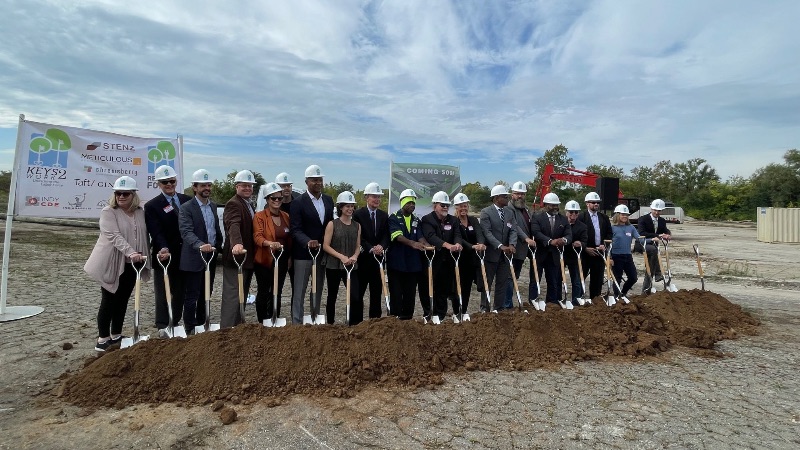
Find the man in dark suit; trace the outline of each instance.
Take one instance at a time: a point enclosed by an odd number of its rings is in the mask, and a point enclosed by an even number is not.
[[[155,170],[155,178],[162,193],[147,202],[144,206],[146,224],[152,246],[151,255],[153,262],[158,258],[164,261],[168,253],[171,257],[168,273],[172,298],[173,321],[172,326],[176,326],[181,320],[184,301],[184,278],[180,268],[180,261],[182,242],[178,222],[180,205],[190,200],[189,196],[176,192],[177,174],[173,168],[167,165],[162,165]],[[166,291],[164,283],[164,272],[154,264],[155,318],[156,326],[159,330],[159,337],[169,337],[166,329],[169,325],[169,315],[166,301]]]
[[[495,185],[491,191],[492,205],[481,210],[480,217],[481,226],[487,246],[485,260],[487,280],[487,285],[481,297],[481,311],[488,311],[490,307],[486,294],[495,279],[494,300],[493,310],[502,310],[505,302],[506,286],[511,273],[509,264],[506,255],[510,256],[514,254],[517,241],[517,234],[514,222],[515,214],[513,209],[508,204],[508,191],[504,185]]]
[[[531,213],[525,204],[525,198],[527,190],[526,183],[519,181],[512,185],[510,197],[510,206],[515,210],[515,219],[517,235],[517,241],[516,250],[513,259],[514,272],[517,279],[519,279],[524,262],[530,255],[528,248],[536,246],[535,241],[532,237],[531,228]],[[505,307],[510,309],[513,305],[513,283],[508,283],[506,294]],[[537,289],[534,283],[530,283],[528,295],[529,299],[536,299],[538,294]],[[533,269],[531,263],[529,271],[530,279],[533,279]]]
[[[599,211],[601,199],[597,192],[590,192],[585,197],[586,212],[579,214],[578,220],[587,226],[587,244],[582,255],[583,275],[585,279],[590,273],[589,293],[591,299],[600,296],[605,275],[605,265],[602,255],[605,251],[604,240],[612,240],[612,232],[610,220],[606,215]]]
[[[656,199],[651,203],[650,210],[650,214],[640,217],[638,221],[638,231],[640,235],[646,238],[646,243],[645,248],[651,271],[656,282],[663,280],[663,275],[660,271],[660,266],[658,262],[658,242],[653,240],[655,238],[665,239],[667,240],[671,239],[671,231],[667,228],[665,219],[660,217],[661,212],[665,207],[664,201],[660,199]],[[648,292],[651,287],[651,278],[646,276],[643,285],[643,293]]]
[[[217,205],[210,200],[211,189],[213,180],[207,170],[201,169],[192,174],[192,186],[195,196],[181,205],[179,217],[179,229],[183,244],[181,249],[180,268],[184,273],[185,292],[184,305],[184,324],[187,334],[193,334],[195,326],[205,323],[206,318],[205,306],[198,303],[202,292],[204,292],[204,272],[206,268],[201,252],[208,258],[208,254],[222,247],[223,237],[217,213]],[[210,263],[211,285],[213,287],[216,264],[216,257]]]
[[[437,315],[440,322],[444,320],[447,312],[447,301],[450,296],[455,293],[455,262],[451,254],[462,251],[462,242],[459,222],[453,215],[449,214],[450,200],[448,195],[443,190],[433,194],[432,201],[433,211],[421,218],[421,226],[423,235],[429,244],[437,249],[432,263],[433,271],[434,309],[430,314]],[[453,314],[454,322],[458,322],[459,311],[454,309]]]
[[[294,268],[294,279],[292,299],[292,324],[302,324],[304,312],[304,299],[313,261],[308,249],[316,252],[321,251],[321,247],[325,228],[329,222],[333,220],[333,199],[328,195],[322,193],[324,175],[318,165],[312,165],[305,169],[305,180],[307,191],[291,203],[290,218],[290,230],[293,241],[292,253]],[[312,306],[314,315],[319,316],[322,294],[324,273],[321,266],[322,257],[318,257],[316,262],[317,268],[316,297]]]
[[[577,201],[571,200],[566,203],[565,210],[571,229],[573,243],[569,248],[565,248],[564,256],[565,264],[570,273],[571,285],[571,300],[582,306],[585,304],[583,297],[584,293],[583,288],[584,283],[581,282],[583,275],[579,270],[578,263],[578,252],[581,251],[581,246],[585,249],[588,239],[587,228],[585,224],[577,220],[577,218],[581,211]]]
[[[564,309],[573,309],[571,300],[562,300],[562,279],[560,267],[560,252],[572,242],[571,228],[567,219],[559,213],[560,201],[555,193],[549,193],[544,196],[545,211],[536,214],[532,220],[532,232],[537,244],[537,262],[539,271],[544,270],[547,286],[547,293],[546,297],[548,302],[560,304]],[[537,303],[539,311],[545,311],[545,302],[540,299]]]
[[[254,175],[248,170],[242,170],[235,175],[234,182],[236,194],[226,202],[223,214],[223,222],[225,237],[225,242],[223,250],[223,283],[220,328],[228,328],[244,322],[244,317],[241,317],[239,302],[238,263],[242,265],[243,281],[243,296],[247,297],[253,274],[253,267],[255,255],[255,247],[253,229],[253,219],[255,212],[250,202],[255,184]]]
[[[382,283],[378,263],[375,257],[381,258],[389,244],[388,213],[379,209],[383,192],[378,184],[374,182],[368,184],[364,190],[367,205],[355,211],[353,220],[361,224],[361,246],[363,250],[358,259],[358,268],[357,272],[359,285],[359,296],[362,300],[368,286],[370,295],[369,304],[369,318],[379,318],[382,314]]]

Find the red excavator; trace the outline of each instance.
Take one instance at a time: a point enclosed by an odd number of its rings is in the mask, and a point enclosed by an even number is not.
[[[545,195],[551,191],[551,185],[554,180],[569,182],[594,187],[603,198],[602,185],[614,180],[613,185],[618,186],[619,178],[605,178],[593,173],[573,168],[558,168],[566,173],[560,172],[556,172],[556,167],[552,164],[547,164],[534,197],[534,206],[538,208],[543,207],[543,199]],[[615,202],[606,203],[604,200],[604,209],[612,203],[615,206],[619,204],[624,204],[628,206],[631,214],[639,210],[640,204],[638,199],[634,198],[625,198],[622,191],[617,189],[618,194]]]

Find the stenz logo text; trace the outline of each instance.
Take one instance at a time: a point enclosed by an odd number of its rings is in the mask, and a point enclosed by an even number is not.
[[[34,167],[32,166],[28,166],[27,171],[27,178],[37,180],[66,180],[66,176],[67,172],[66,169],[56,168],[51,168],[39,166]]]

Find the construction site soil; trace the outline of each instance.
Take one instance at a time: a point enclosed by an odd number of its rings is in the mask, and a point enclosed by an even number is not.
[[[533,311],[526,315],[516,310],[492,314],[474,314],[470,323],[433,325],[387,318],[367,321],[353,327],[339,325],[268,328],[255,324],[245,324],[229,329],[201,334],[184,339],[150,339],[123,350],[110,351],[97,358],[87,357],[84,368],[74,373],[63,373],[57,396],[78,406],[124,408],[130,405],[171,403],[188,406],[223,402],[246,405],[269,398],[270,406],[282,405],[291,394],[350,397],[369,386],[393,386],[410,389],[431,388],[444,382],[443,374],[451,372],[498,370],[512,371],[555,368],[572,362],[613,358],[636,359],[663,352],[676,345],[696,350],[702,355],[712,357],[723,356],[713,345],[721,340],[757,334],[759,321],[720,295],[696,289],[634,297],[631,304],[607,307],[599,297],[592,305],[565,312],[556,307],[544,314]]]

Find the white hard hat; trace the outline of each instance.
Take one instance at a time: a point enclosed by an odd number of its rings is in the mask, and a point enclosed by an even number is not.
[[[630,214],[630,212],[628,206],[624,205],[619,205],[615,207],[614,212],[615,213],[626,214]]]
[[[155,172],[156,181],[166,180],[172,178],[177,178],[177,174],[174,169],[170,166],[166,165],[162,165],[157,168]]]
[[[336,203],[339,204],[356,204],[356,201],[354,195],[349,191],[342,191],[337,197]]]
[[[659,199],[654,199],[649,207],[653,210],[657,210],[659,211],[665,209],[665,203],[663,200]]]
[[[454,205],[458,205],[463,203],[467,203],[470,201],[468,197],[463,193],[457,193],[453,198],[453,203]]]
[[[137,185],[136,181],[132,178],[128,176],[122,176],[115,180],[113,187],[115,191],[137,191]]]
[[[410,189],[404,189],[406,190],[402,191],[399,197],[400,197],[400,199],[407,197],[412,197],[416,199],[417,197],[417,195],[414,190]]]
[[[383,192],[377,182],[370,182],[364,189],[364,194],[367,195],[383,195]]]
[[[491,190],[491,195],[489,196],[494,197],[500,195],[508,195],[508,191],[505,185],[499,184],[501,185],[495,185]]]
[[[546,194],[543,199],[543,203],[548,204],[560,204],[560,200],[556,194],[551,192],[551,193]]]
[[[282,188],[276,183],[271,183],[264,184],[260,189],[259,196],[265,198],[270,195],[277,192],[282,192]]]
[[[601,200],[600,196],[595,192],[589,192],[585,197],[584,201],[587,202],[600,202]]]
[[[516,181],[512,186],[511,191],[514,192],[526,193],[527,192],[527,188],[525,183],[521,181]]]
[[[199,169],[193,173],[192,178],[192,183],[210,183],[214,181],[210,174],[207,170],[203,169]]]
[[[439,191],[434,194],[432,198],[431,203],[437,203],[444,204],[448,205],[451,204],[450,199],[447,193],[443,191]]]
[[[320,177],[324,177],[324,175],[321,170],[321,168],[317,165],[310,165],[305,169],[305,173],[304,174],[305,178]]]
[[[578,202],[574,200],[571,200],[566,203],[565,207],[565,211],[579,211],[581,210],[580,206]]]
[[[234,184],[239,183],[245,183],[254,184],[256,183],[253,174],[248,170],[243,170],[238,172],[235,176],[234,180]]]
[[[281,172],[283,173],[278,174],[275,179],[275,183],[280,184],[292,184],[292,182],[291,178],[289,174],[285,172]]]

